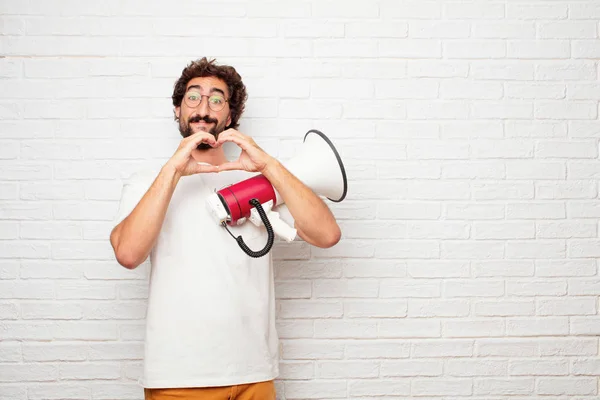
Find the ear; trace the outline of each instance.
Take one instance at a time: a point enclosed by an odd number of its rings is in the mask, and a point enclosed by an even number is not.
[[[228,118],[227,117],[227,122],[225,126],[228,127],[231,125],[231,113],[230,111]]]
[[[180,110],[181,110],[179,106],[176,106],[174,110],[175,115],[177,119],[180,119]]]

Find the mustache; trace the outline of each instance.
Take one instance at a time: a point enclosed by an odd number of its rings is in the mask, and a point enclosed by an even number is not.
[[[197,115],[193,117],[191,117],[188,121],[188,123],[195,123],[199,122],[212,123],[217,124],[218,121],[216,119],[212,118],[211,118],[207,115],[202,117],[202,116]]]

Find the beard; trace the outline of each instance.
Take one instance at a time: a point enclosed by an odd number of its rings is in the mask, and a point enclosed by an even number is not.
[[[207,115],[203,117],[196,115],[196,116],[189,118],[187,123],[180,119],[179,122],[179,130],[181,135],[185,138],[190,136],[195,133],[192,128],[191,124],[199,122],[211,123],[215,125],[206,132],[215,136],[215,140],[218,139],[218,135],[225,130],[224,122],[220,124],[217,119],[211,118]],[[200,143],[197,147],[198,150],[207,150],[213,147],[206,143]]]

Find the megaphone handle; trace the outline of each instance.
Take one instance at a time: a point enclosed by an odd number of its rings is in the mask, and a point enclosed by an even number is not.
[[[288,242],[292,242],[295,238],[297,234],[297,230],[290,226],[279,217],[279,213],[271,211],[268,215],[271,224],[276,235],[282,238]]]
[[[222,226],[224,226],[232,237],[234,237],[241,249],[248,255],[255,258],[258,258],[268,254],[272,247],[274,242],[274,233],[273,228],[270,223],[268,218],[259,200],[254,198],[249,201],[257,210],[263,223],[264,224],[268,234],[268,238],[267,243],[263,249],[258,251],[254,251],[249,248],[245,243],[241,235],[236,237],[231,233],[227,227],[226,222],[222,222]]]

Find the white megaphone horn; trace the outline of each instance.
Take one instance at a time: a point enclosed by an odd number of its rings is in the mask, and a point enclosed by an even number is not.
[[[239,225],[248,219],[258,226],[264,224],[269,235],[267,245],[261,251],[252,251],[245,244],[240,236],[235,238],[242,249],[249,255],[253,257],[261,257],[269,252],[273,244],[275,234],[287,241],[293,241],[296,236],[296,230],[285,223],[273,209],[284,203],[280,195],[264,175],[260,174],[224,188],[212,194],[207,201],[207,207],[216,222],[225,227]],[[348,186],[346,172],[340,156],[330,139],[318,130],[310,130],[305,134],[303,143],[296,156],[282,165],[315,193],[334,202],[340,202],[345,198]]]

